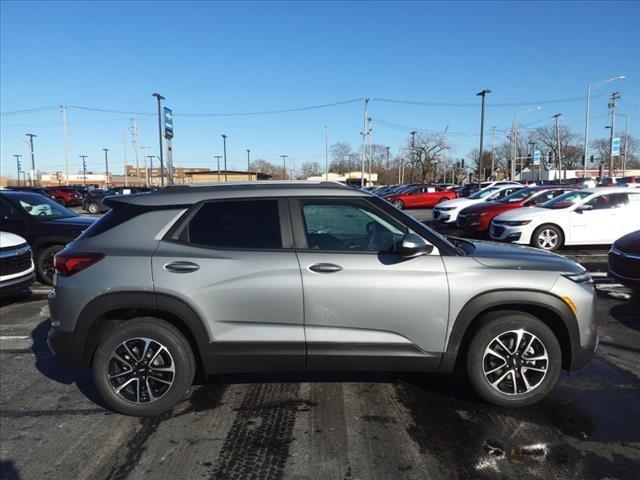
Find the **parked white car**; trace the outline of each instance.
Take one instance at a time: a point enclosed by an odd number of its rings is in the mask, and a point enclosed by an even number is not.
[[[468,197],[454,199],[441,202],[436,205],[433,210],[433,219],[445,223],[455,223],[459,212],[466,207],[485,201],[497,201],[518,190],[524,188],[524,185],[511,183],[506,185],[492,186],[482,189]]]
[[[526,207],[506,212],[493,219],[490,228],[490,235],[493,240],[507,241],[519,244],[529,244],[535,247],[551,251],[556,250],[564,245],[597,244],[611,244],[618,238],[627,233],[640,229],[640,191],[632,188],[610,187],[577,190],[560,196],[535,208]]]
[[[25,239],[15,234],[0,231],[0,296],[7,296],[30,286],[35,279],[34,266],[32,258],[32,252],[30,247]]]

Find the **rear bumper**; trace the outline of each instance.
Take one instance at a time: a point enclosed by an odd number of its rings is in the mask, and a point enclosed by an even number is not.
[[[86,366],[83,361],[82,342],[78,335],[74,332],[68,332],[62,331],[52,325],[49,330],[47,340],[47,344],[51,352],[68,366],[75,368],[82,368]]]
[[[32,270],[31,272],[23,276],[1,282],[0,283],[0,296],[6,296],[24,289],[28,288],[35,280],[35,274]]]

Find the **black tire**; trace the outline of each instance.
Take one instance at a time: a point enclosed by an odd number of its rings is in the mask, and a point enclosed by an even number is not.
[[[564,235],[561,228],[552,224],[545,224],[537,228],[534,232],[531,238],[531,244],[533,247],[548,251],[555,251],[562,247],[564,243]],[[552,244],[551,240],[555,234],[557,239],[555,243]],[[545,236],[549,240],[544,240]]]
[[[97,214],[101,213],[101,205],[97,202],[89,202],[86,209],[90,214]]]
[[[553,332],[539,319],[527,313],[515,311],[496,311],[485,315],[469,346],[466,365],[467,373],[471,384],[477,393],[487,402],[498,406],[509,407],[520,407],[534,404],[546,396],[556,384],[562,366],[562,353],[558,340]],[[548,359],[525,365],[522,356],[514,355],[505,364],[521,365],[518,371],[506,376],[504,381],[496,387],[492,386],[491,381],[495,381],[509,371],[509,366],[487,376],[484,371],[490,372],[496,365],[488,362],[502,362],[490,354],[484,355],[489,346],[496,346],[495,339],[502,334],[502,340],[513,338],[513,344],[506,345],[514,350],[516,334],[507,333],[521,329],[525,331],[520,351],[527,347],[532,333],[538,339],[531,344],[535,352],[531,351],[529,355],[540,355],[540,344],[546,353]],[[521,374],[534,366],[542,369],[546,372],[529,371],[527,378],[532,389],[528,391]],[[516,395],[512,390],[515,377]],[[504,351],[497,352],[504,355]]]
[[[35,262],[36,274],[39,281],[48,285],[53,285],[53,274],[54,276],[53,260],[54,256],[64,248],[64,245],[57,244],[46,247],[39,251]]]
[[[125,322],[110,330],[102,339],[94,355],[92,368],[94,380],[97,389],[102,398],[112,409],[125,415],[140,416],[157,416],[170,410],[185,397],[193,382],[196,369],[196,364],[190,344],[181,332],[172,325],[162,320],[152,317],[139,317]],[[109,362],[111,355],[123,342],[141,337],[150,339],[160,345],[164,346],[170,355],[175,372],[172,379],[172,384],[156,400],[152,400],[145,403],[138,403],[128,400],[116,392],[108,377]],[[149,374],[149,379],[154,378]],[[135,350],[135,340],[133,344]]]
[[[404,208],[404,204],[402,200],[394,200],[392,203],[395,207],[401,210]]]

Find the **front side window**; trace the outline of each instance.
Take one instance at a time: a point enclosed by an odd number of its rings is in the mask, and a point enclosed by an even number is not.
[[[181,234],[180,239],[189,243],[215,248],[242,249],[281,249],[282,245],[278,205],[278,200],[234,200],[206,203],[197,211]]]
[[[361,252],[392,252],[404,236],[406,228],[381,212],[373,208],[363,201],[303,201],[302,206],[302,213],[308,248],[312,250]]]
[[[16,195],[12,195],[12,198],[19,204],[22,209],[30,215],[42,220],[57,218],[67,218],[76,216],[76,214],[41,194],[21,192]]]
[[[601,195],[594,198],[587,202],[586,204],[592,207],[593,210],[601,210],[605,209],[618,208],[623,206],[628,203],[628,198],[627,194],[621,193],[623,194],[615,194]]]

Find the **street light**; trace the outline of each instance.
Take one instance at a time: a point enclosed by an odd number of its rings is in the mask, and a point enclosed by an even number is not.
[[[481,114],[480,137],[479,157],[478,164],[478,185],[480,186],[482,174],[482,162],[483,146],[484,124],[485,101],[485,97],[487,93],[492,93],[491,89],[484,89],[475,95],[482,97],[481,104]]]
[[[539,110],[543,107],[537,106],[519,112],[515,112],[514,115],[513,140],[512,152],[511,173],[511,180],[514,180],[516,175],[516,167],[518,156],[518,145],[517,141],[518,131],[518,116],[527,113]]]
[[[588,146],[589,126],[590,104],[590,99],[591,91],[604,85],[610,82],[617,80],[622,80],[626,78],[624,75],[621,75],[602,81],[591,84],[589,84],[587,89],[586,106],[584,146],[583,173],[583,178],[586,178],[586,166],[588,154]]]
[[[109,188],[109,178],[108,159],[108,153],[109,149],[107,148],[103,148],[105,159],[105,168],[106,172],[105,176],[106,176],[105,180],[105,184],[107,189]]]
[[[223,142],[223,152],[224,164],[224,168],[225,174],[224,172],[225,182],[229,181],[228,180],[227,167],[227,153],[226,142],[227,136],[226,134],[222,134]]]
[[[248,176],[248,180],[251,181],[250,161],[250,149],[248,149],[246,150],[247,154]]]
[[[161,94],[157,93],[153,93],[152,96],[156,97],[157,101],[158,120],[159,136],[159,147],[160,153],[159,157],[160,161],[161,185],[161,187],[164,187],[164,174],[163,151],[163,147],[162,124],[162,115],[161,111],[162,107],[162,102],[165,98]]]
[[[28,133],[26,136],[29,137],[29,141],[28,141],[30,149],[31,163],[32,169],[30,177],[31,181],[30,182],[30,186],[35,186],[35,177],[34,179],[35,171],[35,160],[34,151],[33,138],[38,136],[37,135]]]

